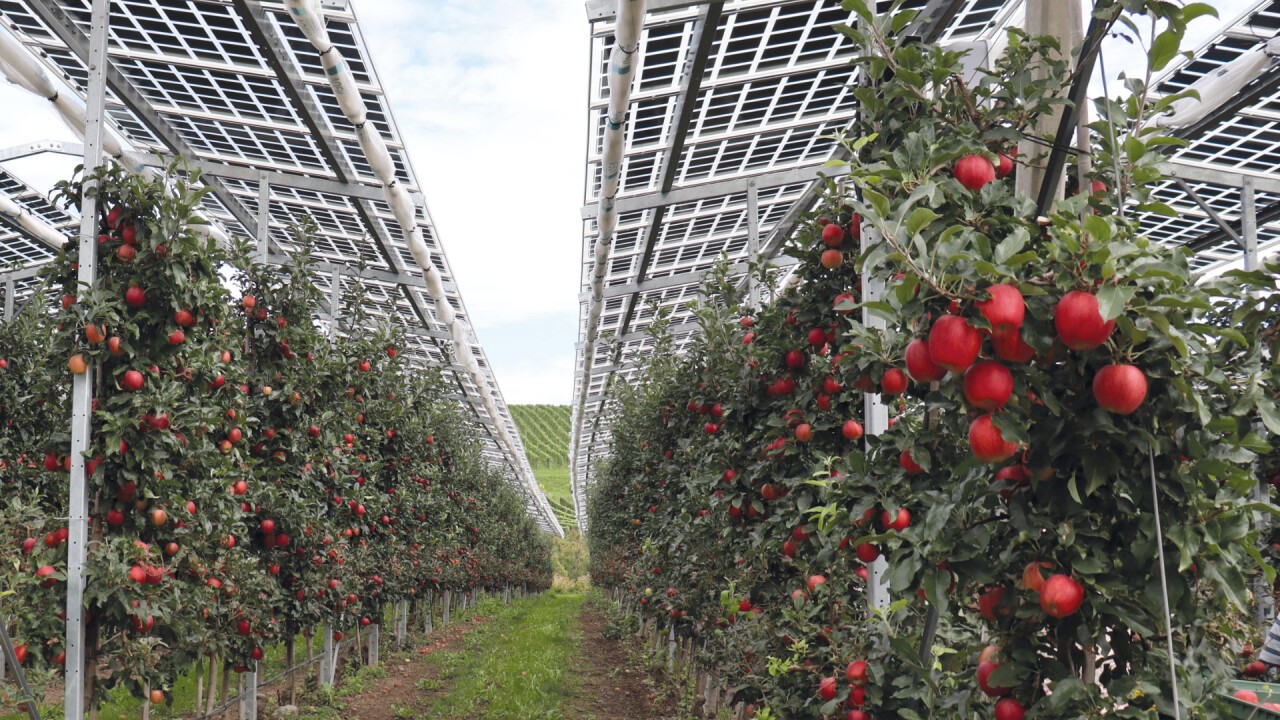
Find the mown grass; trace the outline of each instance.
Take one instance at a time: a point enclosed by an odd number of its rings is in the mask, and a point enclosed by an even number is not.
[[[461,652],[442,652],[429,657],[437,665],[439,682],[449,689],[447,694],[432,702],[429,712],[418,717],[478,720],[556,720],[563,716],[563,706],[578,688],[569,664],[581,639],[576,619],[585,596],[545,594],[504,605],[494,600],[482,603],[476,614],[491,615],[491,619],[466,636]]]

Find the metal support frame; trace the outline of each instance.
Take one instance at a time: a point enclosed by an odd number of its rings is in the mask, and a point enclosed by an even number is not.
[[[591,23],[613,21],[617,18],[617,0],[588,0],[585,4],[588,19]],[[708,3],[711,0],[647,0],[647,12],[657,12],[682,9]]]
[[[884,433],[888,428],[888,409],[876,392],[864,393],[864,441],[869,445],[872,437]],[[889,588],[884,576],[887,570],[887,562],[882,555],[871,564],[868,581],[867,596],[871,609],[887,609],[890,603]],[[881,300],[885,291],[885,280],[864,268],[862,279],[864,302],[877,302]],[[863,253],[880,242],[880,233],[869,226],[864,226],[861,233]],[[885,328],[886,322],[864,306],[862,313],[864,324],[869,328]]]
[[[760,252],[759,197],[759,188],[756,181],[751,181],[748,186],[747,197],[747,210],[748,232],[747,254],[749,262],[759,260]],[[746,279],[749,298],[749,306],[754,310],[759,307],[760,299],[760,289],[756,280],[749,272]]]
[[[1246,270],[1256,270],[1259,262],[1258,251],[1258,225],[1254,181],[1250,178],[1244,178],[1241,187],[1242,219],[1242,237],[1236,236],[1237,241],[1241,244],[1244,254],[1244,265]]]
[[[88,530],[88,493],[85,455],[91,445],[93,382],[97,367],[95,363],[88,371],[73,377],[68,518],[67,571],[64,714],[65,720],[82,720],[86,710],[86,642],[84,608],[85,583],[83,574],[87,556]],[[93,0],[90,30],[84,56],[87,69],[87,97],[84,142],[84,164],[86,179],[102,165],[105,134],[105,107],[109,70],[107,53],[109,0]],[[79,232],[78,281],[81,286],[92,287],[97,279],[97,239],[98,211],[96,194],[92,192],[92,181],[86,180]]]
[[[14,280],[12,278],[5,280],[5,295],[3,309],[3,316],[5,321],[9,321],[13,319],[15,307],[15,299],[14,297],[16,289]]]
[[[17,659],[12,641],[8,634],[4,618],[0,617],[0,648],[3,652],[0,656],[0,680],[4,677],[4,666],[6,661],[12,667],[14,676],[21,692],[20,700],[24,700],[27,713],[31,720],[40,720],[37,698],[28,685],[24,669]]]
[[[107,86],[126,108],[173,152],[181,157],[195,158],[199,155],[174,128],[153,108],[147,99],[122,72],[107,65],[105,78]],[[81,32],[78,25],[55,0],[31,0],[30,7],[49,27],[51,31],[74,55],[87,64],[91,54],[90,41]],[[256,227],[256,223],[248,211],[235,195],[217,177],[210,177],[204,181],[237,221],[250,231]]]
[[[693,33],[693,49],[686,59],[679,102],[659,173],[659,194],[668,197],[672,190],[710,53],[723,10],[724,0],[714,0],[700,9]],[[667,204],[656,206],[651,218],[636,277],[638,282],[643,282],[652,258],[665,216]],[[634,316],[639,296],[638,291],[630,296],[617,333],[624,336]],[[599,415],[593,419],[590,434],[592,441],[598,428]],[[617,364],[620,345],[615,350],[611,364]],[[611,373],[605,382],[605,394],[614,377]],[[623,212],[621,199],[616,205],[619,216]],[[594,352],[594,345],[584,348],[587,354]],[[579,525],[583,524],[582,512],[577,512]],[[577,461],[575,457],[570,471],[576,470]],[[592,443],[587,442],[588,459]],[[581,450],[582,444],[580,438],[576,446]],[[590,377],[584,377],[583,382],[590,382]],[[584,370],[587,357],[584,353]]]
[[[260,665],[259,661],[253,661],[247,671],[241,674],[239,702],[239,716],[241,720],[257,720],[258,716],[257,701],[258,679],[260,671]]]
[[[258,183],[258,211],[257,222],[256,251],[259,262],[265,262],[269,252],[270,237],[269,233],[270,225],[270,208],[271,186],[270,181],[265,177],[260,177]]]
[[[0,162],[6,162],[48,153],[52,153],[77,157],[84,157],[84,147],[83,143],[66,142],[58,140],[41,140],[33,142],[15,146],[0,150]]]
[[[1241,235],[1228,223],[1209,205],[1200,196],[1185,180],[1175,177],[1173,182],[1200,207],[1203,212],[1211,219],[1227,234],[1238,242],[1241,242]]]
[[[745,193],[753,183],[759,188],[765,188],[813,182],[826,163],[804,165],[788,169],[691,185],[673,189],[669,185],[667,189],[619,197],[614,205],[619,215],[649,209],[655,209],[671,205],[720,198],[729,195]],[[598,216],[598,205],[592,204],[582,206],[580,213],[582,219],[589,220]]]
[[[184,156],[184,164],[192,170],[199,170],[202,175],[251,182],[257,182],[265,179],[273,185],[347,197],[355,199],[385,201],[385,192],[381,187],[355,182],[343,182],[305,175],[284,173],[199,159],[193,156]],[[136,158],[149,166],[167,167],[171,158],[154,154],[140,154]]]

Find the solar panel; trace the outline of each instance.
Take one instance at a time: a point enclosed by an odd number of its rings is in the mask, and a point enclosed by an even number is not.
[[[237,176],[212,178],[205,211],[232,235],[256,235],[259,187],[256,171],[280,173],[270,188],[268,234],[278,252],[294,251],[289,228],[308,215],[318,223],[315,256],[323,263],[371,267],[393,280],[359,279],[368,311],[375,317],[430,332],[414,336],[411,358],[442,367],[483,429],[486,455],[532,478],[519,436],[481,346],[463,348],[474,355],[498,404],[500,418],[489,418],[469,371],[443,363],[453,343],[441,329],[434,302],[423,286],[399,224],[386,201],[353,198],[342,189],[382,191],[355,133],[343,114],[315,51],[281,4],[251,0],[112,0],[109,30],[108,113],[110,124],[136,151],[204,161],[210,170],[239,169]],[[50,73],[83,97],[86,93],[85,51],[90,18],[90,0],[0,0],[0,23],[40,59]],[[349,9],[327,11],[329,35],[351,70],[368,111],[368,121],[386,143],[400,184],[417,194],[418,182],[355,14]],[[425,204],[420,205],[417,218],[445,288],[447,302],[464,322],[469,317]],[[0,224],[0,263],[39,263],[42,251]],[[532,514],[548,532],[561,530],[541,493],[517,481]],[[514,458],[498,443],[495,423],[505,428],[517,450]],[[328,181],[331,192],[307,187],[305,179]],[[12,178],[0,174],[0,190],[16,199],[21,197],[4,184]],[[316,278],[317,285],[329,288],[333,278],[322,271]]]

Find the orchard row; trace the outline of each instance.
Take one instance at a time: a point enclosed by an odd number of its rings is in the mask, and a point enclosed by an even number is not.
[[[224,658],[241,670],[262,657],[264,648],[331,622],[338,633],[356,623],[378,622],[386,605],[437,590],[546,588],[550,581],[549,547],[508,478],[482,460],[475,422],[464,416],[438,372],[405,362],[400,332],[366,318],[358,288],[345,297],[338,330],[329,337],[316,322],[328,308],[314,284],[307,229],[297,229],[295,264],[286,268],[257,264],[247,244],[226,251],[191,229],[199,194],[183,181],[149,182],[112,168],[99,172],[98,280],[89,287],[77,284],[78,249],[72,244],[45,272],[47,302],[40,295],[0,330],[0,477],[5,486],[3,555],[7,615],[29,671],[57,673],[66,658],[64,613],[49,610],[65,606],[71,387],[73,376],[87,374],[93,381],[92,445],[86,456],[90,502],[85,604],[88,669],[112,668],[96,685],[151,688],[157,699],[202,654]],[[61,201],[78,206],[84,187],[78,182],[61,185]]]
[[[1273,508],[1251,502],[1261,457],[1273,454],[1271,433],[1280,433],[1270,347],[1278,304],[1274,268],[1197,285],[1185,255],[1147,241],[1119,206],[1166,212],[1150,193],[1165,140],[1144,127],[1170,101],[1106,105],[1104,124],[1125,130],[1119,140],[1095,134],[1092,175],[1045,216],[1015,190],[1017,140],[1054,106],[1068,76],[1052,41],[1012,32],[1008,48],[986,75],[966,84],[958,55],[902,41],[894,31],[908,24],[850,2],[864,22],[848,32],[857,47],[884,49],[863,60],[862,71],[882,81],[856,90],[863,112],[845,142],[851,161],[786,249],[798,262],[795,281],[758,309],[714,276],[698,314],[703,331],[686,354],[676,355],[662,338],[642,379],[614,392],[611,458],[598,468],[590,508],[593,579],[627,593],[641,613],[698,640],[703,667],[760,717],[916,718],[921,717],[1146,717],[1172,715],[1166,618],[1180,675],[1183,715],[1225,716],[1226,680],[1238,672],[1240,651],[1261,629],[1248,628],[1249,578],[1272,572],[1258,563],[1252,511]],[[872,610],[871,580],[887,588],[889,602]],[[1143,9],[1179,24],[1185,16],[1153,4]],[[887,409],[887,422],[869,415],[868,396]]]

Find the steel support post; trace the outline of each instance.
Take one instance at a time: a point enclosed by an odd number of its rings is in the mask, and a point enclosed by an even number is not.
[[[1244,269],[1250,271],[1255,270],[1259,267],[1258,228],[1255,192],[1255,185],[1252,179],[1248,177],[1243,177],[1241,187],[1241,217],[1242,233],[1240,239],[1244,254]]]
[[[14,293],[16,289],[13,279],[8,279],[5,284],[5,296],[3,308],[4,320],[9,321],[13,319],[15,307]]]
[[[318,684],[322,686],[327,685],[332,686],[334,681],[336,660],[338,647],[333,638],[334,630],[332,623],[328,622],[324,627],[323,645],[319,673],[317,680]]]
[[[330,305],[330,321],[328,331],[328,336],[332,338],[336,330],[340,317],[341,295],[341,284],[342,270],[341,266],[335,266],[332,272],[329,303]]]
[[[884,433],[888,427],[888,417],[887,408],[877,393],[865,393],[864,398],[864,434],[869,446],[871,437]],[[868,587],[868,601],[872,609],[887,609],[890,603],[889,594],[890,589],[884,577],[887,570],[887,561],[882,556],[873,562],[870,568]],[[862,275],[863,302],[878,302],[884,297],[885,283],[874,268],[864,267]],[[861,234],[863,251],[879,243],[881,239],[879,232],[868,226],[863,226]],[[885,328],[885,321],[863,307],[863,324],[872,329]]]
[[[257,720],[257,689],[260,663],[254,660],[246,672],[241,674],[241,682],[239,702],[239,716],[241,720]]]
[[[87,556],[88,530],[88,493],[85,458],[91,439],[91,411],[95,365],[87,372],[74,376],[72,394],[71,461],[68,515],[65,687],[64,694],[64,717],[68,720],[82,720],[87,709],[84,604],[84,567]],[[87,179],[101,166],[104,145],[109,1],[94,0],[91,9],[90,42],[87,64],[87,98],[84,140],[84,175]],[[92,183],[86,179],[79,236],[78,281],[81,286],[92,287],[96,282],[98,204]]]
[[[747,259],[748,264],[760,261],[759,195],[759,187],[757,182],[753,180],[748,184],[747,197],[747,218],[748,226]],[[754,310],[758,308],[760,303],[760,289],[752,271],[748,268],[747,284],[749,296],[749,305]]]
[[[256,251],[258,262],[266,263],[270,248],[269,234],[270,222],[270,203],[271,187],[269,181],[265,174],[259,177],[259,188],[257,223]]]
[[[375,622],[370,625],[368,636],[368,665],[372,667],[379,664],[380,656],[380,634],[381,622]]]
[[[450,615],[450,607],[452,592],[451,590],[445,589],[443,596],[442,625],[446,627],[449,623]]]

